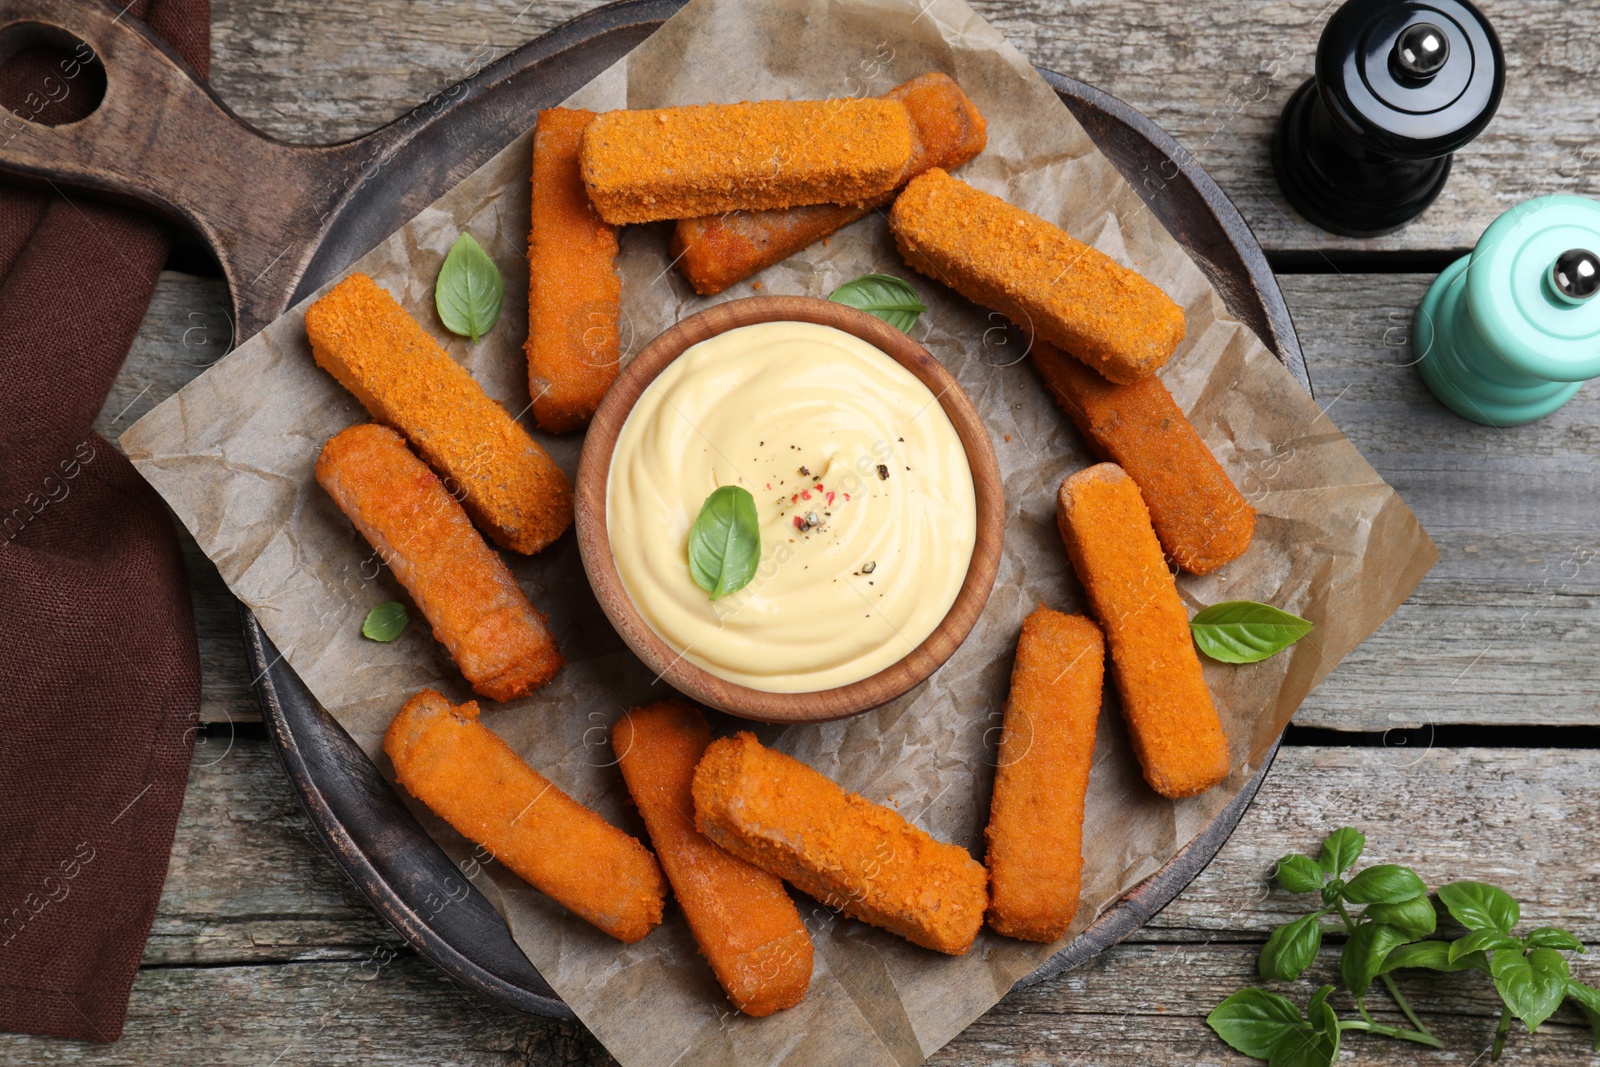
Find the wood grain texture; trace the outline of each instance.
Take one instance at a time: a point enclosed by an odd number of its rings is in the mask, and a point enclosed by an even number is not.
[[[1522,900],[1526,925],[1566,925],[1593,946],[1600,943],[1600,919],[1592,905],[1600,886],[1600,815],[1589,801],[1600,767],[1597,751],[1283,749],[1262,791],[1217,859],[1183,894],[1130,940],[1062,977],[1012,994],[931,1061],[937,1064],[1091,1063],[1111,1067],[1169,1062],[1240,1065],[1204,1028],[1202,1017],[1228,992],[1254,980],[1255,955],[1271,928],[1293,916],[1296,900],[1264,881],[1278,855],[1314,847],[1336,823],[1353,822],[1369,834],[1367,862],[1412,862],[1431,883],[1473,877],[1502,884]],[[308,828],[265,740],[229,739],[225,730],[198,748],[165,892],[134,995],[127,1032],[118,1046],[92,1047],[0,1034],[0,1063],[218,1064],[287,1062],[596,1065],[612,1062],[580,1028],[505,1011],[454,986],[440,971],[414,957],[355,894]],[[1452,1063],[1471,1063],[1493,1028],[1486,985],[1453,975],[1439,980],[1407,978],[1408,995],[1451,1044]],[[1534,1038],[1515,1035],[1514,1063],[1587,1063],[1578,1018],[1564,1011]],[[1362,1064],[1433,1063],[1397,1043],[1368,1040],[1359,1047]],[[1573,962],[1579,977],[1600,978],[1600,963],[1581,956]],[[1336,964],[1331,943],[1317,966],[1326,975]],[[1310,985],[1277,987],[1303,997]]]
[[[1600,621],[1600,410],[1600,388],[1589,386],[1547,419],[1510,430],[1483,427],[1455,416],[1432,397],[1413,365],[1409,339],[1412,316],[1432,276],[1290,275],[1280,278],[1304,345],[1317,395],[1332,419],[1412,508],[1439,548],[1441,561],[1397,613],[1353,653],[1307,701],[1295,719],[1303,725],[1372,730],[1454,723],[1600,725],[1600,658],[1592,654],[1594,632]]]
[[[1175,4],[1161,0],[973,0],[973,5],[1031,61],[1105,89],[1152,117],[1196,157],[1240,208],[1266,250],[1317,263],[1321,254],[1342,251],[1469,249],[1492,219],[1524,198],[1558,192],[1600,195],[1600,120],[1588,95],[1565,88],[1592,84],[1600,72],[1600,45],[1582,8],[1560,0],[1488,0],[1482,5],[1502,39],[1509,69],[1501,110],[1484,134],[1457,155],[1451,179],[1439,201],[1415,223],[1390,237],[1362,240],[1327,235],[1299,218],[1277,192],[1268,157],[1271,131],[1284,102],[1311,71],[1318,36],[1334,5],[1324,0],[1281,0],[1275,3]],[[270,5],[221,0],[214,4],[214,86],[236,111],[269,132],[294,141],[325,141],[364,133],[537,34],[597,3],[542,0],[529,6],[458,0],[423,5],[419,0],[282,0]]]
[[[629,648],[659,677],[700,703],[740,716],[770,723],[818,722],[841,718],[890,702],[924,681],[953,654],[975,625],[988,599],[999,566],[1005,523],[1003,484],[990,436],[976,408],[943,364],[907,334],[862,311],[830,301],[798,296],[747,297],[719,303],[680,321],[651,341],[628,363],[602,401],[587,430],[575,484],[575,524],[584,567],[603,611]],[[624,588],[609,542],[606,502],[611,460],[620,432],[636,402],[658,375],[692,345],[734,329],[763,322],[804,321],[846,332],[885,352],[926,386],[949,419],[965,449],[976,497],[976,537],[967,573],[953,604],[933,632],[901,660],[871,676],[833,689],[803,693],[767,692],[724,680],[695,665],[647,625]]]

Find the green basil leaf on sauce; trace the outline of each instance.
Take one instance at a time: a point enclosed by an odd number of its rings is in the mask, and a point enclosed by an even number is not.
[[[390,642],[399,637],[409,622],[409,615],[405,605],[399,602],[386,602],[378,605],[370,610],[362,626],[362,632],[365,637],[380,642]]]
[[[1229,663],[1252,663],[1264,660],[1293,644],[1311,632],[1313,623],[1266,604],[1249,601],[1230,601],[1212,605],[1200,611],[1189,623],[1199,649],[1212,659]]]
[[[845,283],[833,291],[827,299],[862,310],[879,318],[903,332],[908,332],[922,313],[928,309],[910,283],[896,276],[872,272]]]
[[[760,529],[754,498],[749,491],[737,486],[723,486],[714,491],[705,501],[689,533],[688,558],[692,579],[714,600],[743,588],[755,576],[760,556]]]
[[[440,320],[451,333],[470,338],[474,343],[493,326],[500,314],[503,294],[501,274],[491,258],[469,234],[462,233],[453,244],[443,263],[436,283],[435,300]]]

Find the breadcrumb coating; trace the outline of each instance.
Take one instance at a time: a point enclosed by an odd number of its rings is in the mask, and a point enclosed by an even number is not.
[[[667,885],[654,857],[641,843],[573,799],[522,760],[500,737],[479,722],[476,701],[455,708],[438,692],[425,688],[405,704],[385,733],[384,746],[402,786],[465,837],[484,848],[526,882],[609,935],[629,944],[642,939],[661,922]]]
[[[1046,343],[1035,340],[1029,356],[1054,398],[1101,458],[1118,463],[1139,488],[1156,533],[1168,556],[1181,568],[1195,574],[1207,574],[1246,552],[1253,535],[1256,514],[1194,429],[1158,377],[1118,385]]]
[[[484,541],[463,510],[432,471],[410,451],[398,433],[376,423],[349,427],[328,441],[317,460],[315,477],[408,592],[475,692],[500,702],[521,697],[547,683],[563,663],[554,638],[499,556]]]
[[[584,132],[581,151],[583,180],[601,217],[614,224],[697,217],[737,210],[762,210],[820,203],[864,204],[898,185],[912,157],[914,137],[910,113],[900,100],[843,98],[819,101],[778,101],[607,112],[594,118]]]
[[[670,255],[700,295],[713,295],[782,260],[891,201],[892,192],[863,205],[822,204],[764,211],[741,211],[677,221]],[[986,145],[986,123],[976,107],[950,76],[932,71],[894,87],[884,97],[902,101],[910,112],[916,135],[912,156],[902,182],[935,166],[953,170],[974,158]]]
[[[534,418],[543,430],[563,434],[586,425],[617,374],[620,362],[619,321],[621,284],[615,268],[618,245],[616,229],[601,219],[590,203],[579,169],[581,135],[594,113],[558,108],[540,111],[534,137],[532,176],[532,226],[529,241],[529,330],[526,345]]]
[[[1065,479],[1058,494],[1057,521],[1076,572],[1109,644],[1113,677],[1136,752],[1150,787],[1170,799],[1197,795],[1220,783],[1231,770],[1228,742],[1204,679],[1188,626],[1188,619],[1136,484],[1117,465],[1103,462]]]
[[[1104,670],[1105,645],[1099,626],[1084,616],[1063,614],[1041,606],[1025,620],[1019,639],[997,759],[997,770],[986,836],[990,902],[987,919],[991,928],[1005,936],[1048,943],[1066,934],[1077,913],[1081,886],[1084,804],[1095,745]]]
[[[985,870],[963,848],[934,839],[889,809],[847,792],[820,773],[787,755],[765,748],[748,731],[712,742],[697,768],[693,785],[696,822],[701,831],[722,848],[785,880],[827,906],[939,952],[960,956],[969,950],[981,926],[987,902]]]
[[[1048,222],[934,168],[911,181],[895,202],[890,214],[890,227],[906,263],[981,305],[996,310],[1117,382],[1131,382],[1154,375],[1169,359],[1186,332],[1182,308],[1151,282]]]
[[[316,362],[358,398],[376,420],[399,430],[457,494],[468,514],[497,545],[520,553],[535,553],[559,537],[573,520],[573,491],[568,479],[545,450],[384,290],[365,274],[354,272],[306,309],[305,324]]]
[[[613,727],[612,740],[624,779],[697,944],[735,1007],[745,1014],[760,1017],[797,1004],[806,995],[813,969],[813,946],[798,911],[779,879],[718,848],[694,826],[691,787],[696,766],[712,740],[702,712],[682,700],[669,700],[630,710]]]

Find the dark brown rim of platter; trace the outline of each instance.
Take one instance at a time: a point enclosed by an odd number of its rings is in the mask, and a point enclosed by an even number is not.
[[[919,343],[876,317],[843,304],[803,296],[766,296],[729,300],[682,320],[658,335],[628,363],[602,401],[587,431],[575,482],[577,538],[584,567],[600,605],[626,644],[660,679],[706,705],[740,717],[771,723],[821,722],[853,715],[901,697],[928,678],[954,653],[981,616],[998,570],[1005,523],[1005,505],[997,458],[981,416],[949,371]],[[813,692],[783,693],[764,691],[722,679],[695,664],[652,629],[627,593],[616,567],[607,527],[607,486],[615,444],[634,405],[662,371],[695,344],[739,327],[788,320],[837,328],[876,347],[914,375],[932,393],[960,437],[971,470],[977,510],[975,547],[956,599],[934,631],[907,655],[878,673],[850,684]]]

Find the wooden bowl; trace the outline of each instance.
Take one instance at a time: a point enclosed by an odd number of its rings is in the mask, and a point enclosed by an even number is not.
[[[856,714],[897,698],[924,681],[950,657],[974,626],[989,596],[998,569],[1005,519],[1000,473],[990,438],[975,407],[941,363],[910,337],[873,316],[844,305],[811,297],[775,296],[731,300],[684,319],[659,335],[623,369],[590,422],[576,479],[576,529],[583,565],[602,609],[625,642],[662,679],[699,702],[740,717],[775,723],[826,721]],[[636,401],[657,375],[691,346],[734,328],[772,321],[799,321],[837,328],[877,347],[916,376],[935,395],[962,442],[971,469],[976,499],[976,541],[965,579],[950,610],[931,634],[905,657],[874,675],[847,685],[808,693],[773,693],[726,681],[692,663],[666,643],[641,616],[622,584],[611,549],[607,525],[607,487],[612,456],[620,431]]]

